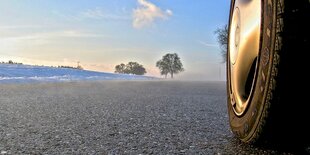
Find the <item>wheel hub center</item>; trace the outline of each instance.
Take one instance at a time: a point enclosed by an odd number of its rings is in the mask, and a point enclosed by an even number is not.
[[[238,24],[235,31],[235,48],[238,48],[240,40],[240,27]]]

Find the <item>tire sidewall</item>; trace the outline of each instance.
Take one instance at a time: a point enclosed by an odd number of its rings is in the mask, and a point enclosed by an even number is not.
[[[264,117],[266,114],[266,110],[270,105],[270,101],[271,97],[269,85],[270,81],[274,76],[272,72],[271,73],[273,62],[272,63],[273,57],[274,46],[273,48],[274,41],[275,27],[275,20],[276,2],[274,1],[262,0],[261,36],[260,37],[260,47],[258,61],[255,74],[253,86],[253,92],[249,100],[249,105],[243,115],[239,116],[236,115],[233,109],[230,96],[231,92],[230,71],[229,49],[228,47],[227,60],[227,78],[228,108],[229,120],[231,128],[234,134],[244,142],[250,142],[257,137],[256,135],[261,131],[260,129],[264,123]],[[232,0],[231,5],[229,22],[230,26],[234,6],[235,0]]]

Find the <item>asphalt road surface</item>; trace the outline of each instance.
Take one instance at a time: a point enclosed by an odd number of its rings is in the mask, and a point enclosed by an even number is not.
[[[281,150],[269,148],[260,148],[240,143],[232,134],[229,129],[226,102],[226,91],[224,82],[209,82],[129,81],[104,81],[105,82],[32,84],[14,85],[0,85],[0,154],[264,154],[295,154],[296,151]],[[301,151],[306,154],[310,150],[306,149]]]

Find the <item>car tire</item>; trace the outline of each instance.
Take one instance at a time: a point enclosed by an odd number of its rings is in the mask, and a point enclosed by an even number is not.
[[[227,81],[228,111],[230,127],[235,136],[245,143],[266,143],[296,145],[305,144],[309,143],[309,135],[310,129],[308,126],[310,116],[309,101],[307,101],[307,93],[301,89],[307,89],[307,78],[303,73],[309,69],[308,59],[304,53],[310,52],[309,45],[309,32],[310,26],[308,20],[310,19],[309,10],[310,0],[300,0],[296,1],[290,0],[232,0],[230,10],[227,58]]]

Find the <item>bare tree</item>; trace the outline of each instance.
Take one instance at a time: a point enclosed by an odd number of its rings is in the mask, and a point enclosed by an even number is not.
[[[228,41],[228,26],[226,25],[222,26],[224,27],[218,28],[215,32],[215,34],[217,35],[218,43],[220,44],[222,59],[223,57],[223,63],[225,63],[227,59],[227,55]]]

